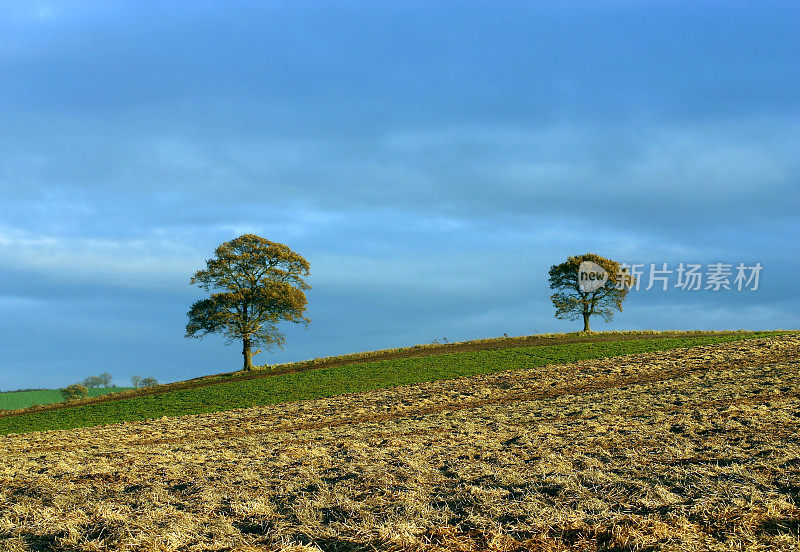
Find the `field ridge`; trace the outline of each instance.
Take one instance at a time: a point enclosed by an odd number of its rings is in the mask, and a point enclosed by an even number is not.
[[[346,361],[299,365],[284,371],[263,376],[247,374],[243,377],[211,378],[185,389],[170,389],[168,385],[143,394],[129,395],[122,393],[111,399],[73,402],[61,407],[30,409],[0,418],[0,434],[63,429],[153,418],[188,415],[309,399],[416,383],[503,371],[509,369],[541,367],[551,364],[565,364],[582,359],[599,358],[720,342],[746,340],[781,334],[781,332],[729,332],[700,335],[694,332],[687,334],[653,334],[649,332],[623,334],[622,340],[617,333],[583,336],[556,336],[548,338],[518,339],[510,344],[505,340],[484,340],[451,346],[445,352],[434,354],[442,348],[436,347],[397,359]]]
[[[737,331],[670,331],[658,332],[646,330],[637,331],[594,332],[587,334],[581,332],[541,334],[525,336],[490,338],[448,343],[427,344],[334,356],[281,364],[261,366],[249,373],[239,371],[208,375],[181,381],[144,388],[139,388],[66,402],[60,402],[17,409],[0,410],[0,418],[105,403],[168,392],[201,388],[228,382],[253,380],[281,375],[369,362],[423,357],[462,352],[490,349],[515,348],[578,343],[595,343],[607,341],[620,341],[642,339],[659,339],[768,334],[781,335],[795,330],[776,330],[771,332]]]

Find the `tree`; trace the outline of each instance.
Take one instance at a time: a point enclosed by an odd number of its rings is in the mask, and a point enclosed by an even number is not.
[[[96,388],[102,386],[103,380],[98,376],[91,376],[83,379],[82,385],[88,388]]]
[[[88,392],[87,388],[83,385],[79,384],[73,384],[61,390],[61,394],[64,400],[67,401],[82,398],[88,397]]]
[[[590,332],[590,316],[599,315],[607,322],[612,319],[615,311],[622,311],[622,304],[634,282],[625,269],[620,267],[619,263],[595,254],[588,253],[583,255],[569,257],[565,262],[550,267],[549,274],[550,289],[558,290],[550,297],[556,309],[555,318],[574,320],[582,317],[584,325],[583,332]],[[579,268],[584,261],[595,263],[605,271],[606,275],[602,285],[592,290],[586,290],[585,281],[583,289],[579,277]]]
[[[252,351],[253,347],[262,346],[268,350],[275,346],[282,348],[286,338],[278,329],[279,322],[284,321],[306,325],[311,321],[303,315],[308,307],[304,291],[311,288],[304,279],[309,276],[309,262],[286,246],[252,234],[246,234],[217,246],[214,258],[207,260],[206,268],[195,273],[190,281],[209,293],[210,297],[193,303],[188,313],[189,320],[186,327],[186,337],[201,338],[210,333],[220,333],[228,336],[228,343],[242,340],[243,370],[249,371],[253,369],[252,356],[262,351]]]
[[[110,387],[113,376],[107,372],[105,372],[96,377],[100,380],[102,388],[103,387]]]
[[[132,387],[136,388],[151,387],[159,385],[157,379],[150,377],[143,378],[138,375],[133,375],[131,378]]]

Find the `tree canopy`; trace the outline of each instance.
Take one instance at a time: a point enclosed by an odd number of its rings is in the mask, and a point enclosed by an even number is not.
[[[82,385],[88,388],[109,387],[113,378],[113,377],[109,372],[105,372],[97,376],[89,376],[83,380]]]
[[[61,395],[65,401],[73,400],[81,398],[84,398],[88,396],[88,392],[87,388],[83,385],[79,384],[73,384],[61,390]]]
[[[564,263],[551,266],[549,273],[549,284],[556,292],[551,296],[551,300],[556,309],[555,318],[573,320],[582,318],[584,323],[583,331],[590,331],[590,317],[596,315],[601,317],[607,322],[612,319],[616,311],[622,311],[622,305],[633,282],[626,269],[617,262],[592,253],[569,257]],[[579,274],[581,263],[588,262],[597,264],[607,273],[601,283],[597,280],[596,289],[587,288],[585,280],[582,284]]]
[[[242,340],[243,370],[252,370],[252,356],[261,350],[253,351],[251,347],[282,348],[286,338],[278,329],[278,324],[283,321],[307,325],[311,321],[305,317],[307,301],[304,291],[311,289],[305,279],[309,274],[309,263],[301,256],[282,244],[270,241],[253,234],[246,234],[217,246],[213,258],[207,260],[206,268],[196,272],[190,281],[209,293],[211,297],[194,302],[189,311],[185,337],[202,337],[210,333],[220,333],[228,336],[228,342]]]

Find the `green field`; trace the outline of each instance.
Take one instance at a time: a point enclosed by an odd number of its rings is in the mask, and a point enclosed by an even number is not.
[[[528,369],[549,364],[561,364],[585,359],[609,357],[699,345],[714,344],[774,335],[779,332],[756,332],[699,337],[649,338],[511,348],[491,348],[475,351],[358,363],[246,380],[221,383],[208,386],[134,397],[116,401],[55,410],[0,417],[0,435],[12,433],[93,426],[162,417],[214,412],[247,407],[331,396],[344,393],[365,391],[436,380],[491,373],[513,369]]]
[[[43,390],[0,392],[0,410],[11,410],[25,408],[34,405],[43,405],[61,402],[63,401],[60,390],[47,389]],[[107,388],[92,388],[88,389],[88,396],[92,397],[99,396],[131,389],[131,387],[111,387]]]

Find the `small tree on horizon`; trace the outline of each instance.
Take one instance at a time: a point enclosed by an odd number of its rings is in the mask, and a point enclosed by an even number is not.
[[[143,378],[138,375],[133,375],[131,378],[131,383],[134,388],[138,388],[149,387],[155,386],[159,384],[158,380],[152,377],[147,377]]]
[[[105,372],[97,376],[89,376],[83,380],[82,385],[88,388],[109,387],[113,378],[112,374]]]
[[[557,291],[550,298],[556,309],[555,318],[573,320],[583,318],[583,332],[590,332],[590,316],[600,316],[607,322],[612,321],[615,311],[622,311],[622,305],[633,282],[620,267],[619,263],[592,253],[569,257],[564,263],[551,266],[549,273],[550,288]],[[608,278],[601,287],[593,291],[585,292],[581,290],[578,274],[579,265],[584,261],[591,261],[602,267],[608,273]],[[622,286],[617,284],[621,277],[625,279]]]
[[[214,258],[207,260],[206,268],[195,273],[190,281],[209,293],[211,297],[195,302],[188,313],[189,321],[186,327],[186,337],[201,338],[210,333],[226,334],[229,343],[242,340],[243,371],[253,370],[252,356],[262,351],[251,348],[259,346],[269,349],[275,346],[282,348],[286,338],[277,328],[279,321],[307,324],[311,321],[303,315],[308,307],[304,291],[310,289],[304,278],[309,276],[309,262],[283,244],[272,242],[253,234],[246,234],[217,246]]]
[[[82,385],[87,388],[96,388],[102,386],[103,380],[98,376],[89,376],[83,380]]]

